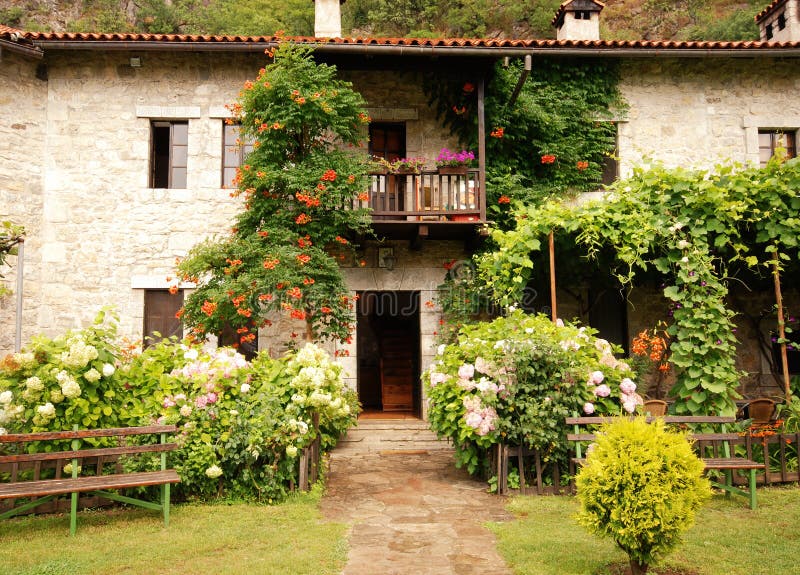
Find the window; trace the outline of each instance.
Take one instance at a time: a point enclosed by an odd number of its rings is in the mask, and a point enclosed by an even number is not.
[[[582,20],[590,20],[591,18],[591,11],[587,10],[578,10],[580,11],[575,11],[574,14],[575,19]]]
[[[615,133],[615,149],[609,154],[604,156],[603,161],[603,168],[602,172],[601,183],[605,185],[610,185],[617,181],[619,177],[618,140],[618,125],[615,121],[614,125]]]
[[[150,159],[151,167],[150,188],[173,188],[182,189],[187,187],[188,128],[188,121],[151,121],[151,152]]]
[[[788,159],[796,157],[796,131],[792,130],[765,130],[763,129],[758,131],[759,149],[759,162],[761,166],[765,166],[769,160],[774,154],[777,148],[785,148]]]
[[[399,123],[371,123],[369,127],[369,151],[370,155],[392,161],[405,157],[406,153],[406,133],[405,124]]]
[[[235,124],[230,125],[223,123],[223,130],[222,176],[222,186],[228,188],[234,187],[233,182],[237,168],[243,164],[246,157],[253,149],[253,144],[248,137],[245,141],[239,140],[240,126]]]
[[[778,30],[784,30],[786,25],[786,22],[785,13],[781,13],[777,18]]]
[[[155,344],[166,337],[175,336],[179,338],[183,338],[183,328],[181,320],[176,318],[176,314],[183,306],[184,296],[183,289],[174,294],[165,289],[145,289],[144,309],[143,346],[147,347]]]
[[[773,37],[773,28],[772,24],[768,24],[765,29],[766,39],[770,41]]]

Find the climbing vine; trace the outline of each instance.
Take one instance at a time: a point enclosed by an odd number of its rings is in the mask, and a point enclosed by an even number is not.
[[[534,264],[533,254],[541,249],[541,242],[551,229],[572,236],[590,259],[610,248],[617,258],[611,270],[623,284],[632,284],[639,273],[655,273],[662,278],[663,295],[672,302],[673,322],[669,327],[671,362],[676,368],[677,380],[670,392],[676,399],[675,412],[733,414],[741,373],[735,369],[736,343],[732,310],[727,306],[728,284],[734,276],[741,281],[747,277],[769,276],[775,261],[796,262],[800,221],[800,160],[785,161],[779,154],[764,168],[746,168],[740,165],[718,166],[714,171],[664,168],[656,165],[636,169],[630,178],[617,182],[603,201],[578,205],[552,201],[539,206],[520,206],[515,212],[515,228],[508,231],[496,230],[492,234],[498,248],[480,258],[480,275],[497,300],[508,306],[517,301],[532,272]]]
[[[25,231],[23,227],[8,220],[0,221],[0,268],[5,265],[8,256],[17,254],[19,243],[23,240]],[[7,295],[11,292],[4,284],[0,283],[0,297]],[[3,276],[0,272],[0,280]]]
[[[314,62],[310,49],[286,43],[275,50],[273,62],[260,71],[256,79],[245,83],[237,102],[230,107],[243,135],[255,143],[235,179],[238,188],[231,194],[242,199],[244,206],[228,236],[196,245],[178,266],[180,278],[198,283],[180,312],[196,338],[220,332],[227,327],[235,329],[241,344],[255,340],[258,327],[266,325],[280,313],[305,323],[305,340],[349,338],[353,322],[352,303],[335,256],[340,251],[352,248],[350,237],[368,233],[371,221],[368,208],[367,153],[355,149],[361,142],[367,118],[363,99],[349,83],[336,78],[336,68]],[[297,332],[285,333],[287,339],[301,337]]]

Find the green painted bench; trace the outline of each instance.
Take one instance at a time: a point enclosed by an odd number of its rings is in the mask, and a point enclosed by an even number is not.
[[[741,457],[732,454],[731,443],[743,441],[749,442],[749,436],[727,431],[727,426],[735,422],[735,417],[717,416],[669,416],[655,417],[647,416],[648,423],[658,418],[671,425],[693,425],[718,426],[719,432],[704,433],[700,432],[690,434],[706,470],[715,470],[722,471],[725,478],[724,482],[711,482],[715,487],[725,490],[727,495],[732,493],[749,498],[750,508],[755,509],[757,504],[756,491],[756,470],[765,470],[765,464]],[[575,456],[571,460],[570,472],[574,474],[574,466],[585,463],[582,448],[583,442],[591,442],[595,440],[595,434],[581,431],[581,427],[606,423],[614,418],[593,416],[581,417],[566,417],[566,423],[573,426],[573,433],[566,434],[568,441],[575,442]],[[733,474],[737,470],[748,470],[748,489],[744,490],[734,485]]]
[[[116,501],[163,512],[165,526],[169,525],[170,485],[181,481],[175,470],[167,468],[166,454],[178,447],[176,443],[168,443],[166,438],[176,432],[175,425],[156,425],[152,426],[13,434],[0,435],[0,468],[10,469],[10,481],[0,483],[0,500],[31,499],[0,514],[0,519],[5,519],[34,508],[61,495],[71,494],[70,519],[70,534],[76,534],[78,499],[80,493],[91,493]],[[160,469],[156,471],[136,472],[118,472],[104,475],[103,465],[124,456],[145,453],[160,453]],[[143,486],[161,486],[159,502],[154,502],[127,496],[111,491]],[[72,450],[28,453],[26,447],[35,441],[46,450],[46,442],[69,441]],[[82,447],[84,440],[91,438],[117,438],[117,447]],[[151,444],[128,444],[127,437],[159,434],[159,442]],[[55,477],[41,479],[41,469],[44,462],[56,463]],[[79,471],[83,462],[96,461],[91,467],[96,474],[79,476]],[[67,477],[61,477],[61,462],[71,462],[71,474]],[[32,479],[28,479],[29,473],[24,473],[25,465],[32,468]],[[17,444],[16,453],[11,453],[8,444]]]

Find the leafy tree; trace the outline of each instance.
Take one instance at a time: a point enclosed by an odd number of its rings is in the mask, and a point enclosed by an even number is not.
[[[203,11],[201,16],[194,25],[198,32],[213,34],[271,35],[280,30],[291,35],[314,35],[314,4],[307,0],[220,0],[211,4],[208,9]]]
[[[711,19],[706,22],[685,29],[682,35],[688,40],[704,40],[735,41],[758,40],[760,36],[758,26],[754,20],[754,11],[737,11],[722,19]]]
[[[667,431],[660,419],[648,425],[642,417],[633,421],[621,420],[604,426],[576,479],[577,495],[582,507],[577,521],[594,534],[611,537],[620,548],[629,555],[632,575],[643,575],[656,562],[680,542],[680,535],[694,523],[695,513],[711,495],[710,483],[703,476],[703,463],[694,453],[684,434]]]
[[[359,146],[363,135],[362,125],[370,120],[364,110],[364,100],[348,83],[337,78],[335,67],[314,63],[309,48],[285,43],[274,51],[274,61],[260,72],[255,80],[247,82],[232,110],[244,137],[254,139],[254,148],[236,177],[238,189],[232,194],[244,199],[244,206],[229,236],[196,245],[178,267],[181,277],[198,282],[198,289],[188,297],[182,315],[196,336],[221,332],[226,325],[235,328],[242,343],[256,339],[255,328],[268,324],[277,312],[306,322],[305,339],[348,338],[352,327],[352,305],[333,251],[351,248],[348,234],[368,232],[371,221],[366,205],[368,156],[365,152],[343,149],[342,145]]]

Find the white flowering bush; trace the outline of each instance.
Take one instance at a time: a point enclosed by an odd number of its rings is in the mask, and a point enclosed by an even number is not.
[[[451,438],[455,446],[457,462],[473,473],[485,471],[488,465],[488,451],[495,444],[523,445],[539,450],[546,462],[565,464],[569,453],[564,418],[576,412],[587,415],[633,413],[643,401],[636,392],[635,375],[628,364],[615,358],[613,346],[606,341],[594,336],[591,329],[561,323],[556,325],[548,317],[515,311],[493,321],[466,325],[460,330],[456,343],[440,346],[437,357],[425,376],[429,406],[428,412],[431,425],[439,436]]]
[[[270,501],[282,497],[297,480],[299,453],[319,436],[323,450],[332,447],[343,432],[356,421],[358,410],[355,394],[344,385],[341,366],[331,360],[327,353],[310,343],[295,354],[274,360],[261,353],[251,364],[232,348],[207,349],[168,338],[137,354],[116,344],[116,320],[102,311],[93,326],[54,338],[37,337],[20,353],[8,355],[0,363],[0,433],[54,431],[81,428],[120,427],[158,423],[177,424],[180,448],[168,456],[182,479],[176,488],[178,497],[193,498],[227,497]],[[128,469],[158,468],[158,455],[124,462]]]
[[[154,369],[161,374],[156,385],[150,385],[142,414],[143,422],[173,423],[179,425],[179,448],[173,461],[182,481],[177,487],[179,495],[189,498],[209,498],[219,496],[247,499],[273,500],[281,498],[297,478],[298,454],[318,436],[313,423],[314,413],[319,414],[319,430],[323,449],[333,446],[340,435],[356,420],[357,408],[354,394],[347,389],[342,379],[341,366],[331,361],[327,353],[310,343],[295,355],[275,360],[262,353],[250,364],[233,349],[206,350],[174,341],[166,341],[148,349],[122,370],[129,377],[133,374],[151,374]],[[137,390],[147,386],[150,380],[130,382]]]
[[[116,340],[116,319],[103,310],[98,314],[93,325],[85,329],[71,331],[57,338],[36,337],[19,353],[10,354],[0,361],[0,430],[7,431],[31,432],[70,429],[75,425],[85,428],[112,427],[128,424],[127,414],[117,408],[126,390],[121,389],[116,378],[116,364],[120,353]]]

